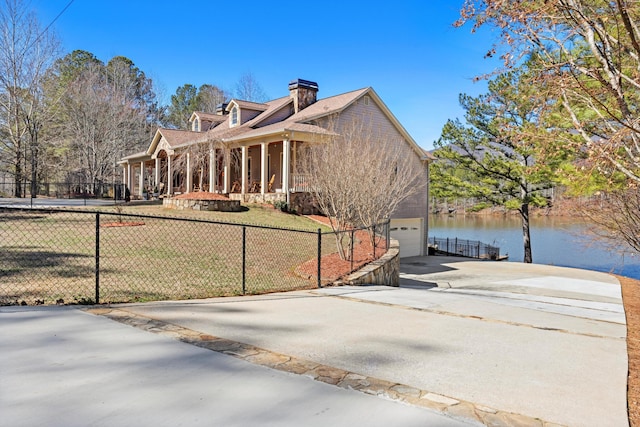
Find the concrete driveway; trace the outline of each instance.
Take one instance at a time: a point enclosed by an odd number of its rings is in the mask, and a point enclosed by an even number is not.
[[[462,427],[468,424],[425,409],[337,387],[299,375],[294,375],[176,340],[174,335],[153,334],[69,307],[2,307],[0,314],[0,426],[45,426],[49,427],[98,426],[342,426],[360,425],[383,426],[393,425]]]
[[[541,426],[556,425],[586,426],[627,425],[626,404],[626,328],[618,281],[608,274],[548,266],[472,261],[438,256],[403,259],[401,288],[371,286],[344,287],[257,296],[193,301],[122,305],[92,311],[144,331],[137,335],[142,342],[157,334],[179,347],[192,347],[256,366],[262,374],[283,371],[300,380],[315,379],[315,384],[368,398],[388,406],[390,399],[411,404],[404,408],[440,410],[446,417],[424,421],[425,425],[443,425],[456,419],[476,424]],[[132,366],[149,368],[155,364],[153,345]],[[293,396],[308,391],[292,383],[282,387]],[[170,363],[158,368],[164,375],[174,372]],[[182,365],[186,376],[195,378],[197,373]],[[149,392],[164,383],[151,383],[143,388]],[[357,423],[347,415],[338,425]],[[5,342],[6,328],[0,328],[0,342]],[[120,334],[132,329],[116,323]],[[388,422],[392,425],[412,425],[408,422]],[[371,424],[384,419],[375,414]],[[92,337],[89,346],[98,342]]]

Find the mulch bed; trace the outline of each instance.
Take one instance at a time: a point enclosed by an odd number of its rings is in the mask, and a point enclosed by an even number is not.
[[[640,281],[622,276],[617,276],[622,286],[623,303],[626,315],[627,327],[628,376],[628,384],[627,395],[629,422],[632,427],[640,427]]]
[[[386,252],[385,244],[384,240],[376,242],[375,259],[372,242],[367,231],[361,230],[354,233],[356,244],[353,251],[353,270],[351,260],[343,260],[337,252],[322,256],[321,261],[321,282],[326,283],[333,282],[359,269],[379,257]],[[312,278],[317,277],[317,259],[313,259],[304,263],[296,269],[296,273],[304,277]],[[306,215],[306,217],[322,224],[330,225],[328,217],[318,215]]]
[[[118,227],[137,226],[141,226],[146,224],[143,222],[130,222],[132,221],[126,222],[127,221],[123,222],[116,222],[104,223],[99,226],[104,227]]]

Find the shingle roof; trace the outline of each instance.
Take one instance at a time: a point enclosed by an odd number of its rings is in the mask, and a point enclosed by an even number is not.
[[[210,138],[224,140],[237,140],[262,136],[280,132],[293,131],[306,132],[316,134],[330,135],[334,133],[319,126],[310,124],[305,122],[343,110],[370,89],[364,88],[327,98],[321,99],[306,108],[282,121],[262,127],[254,128],[285,106],[291,103],[292,99],[288,96],[261,104],[268,107],[264,112],[246,123],[230,129],[228,121],[207,133]]]
[[[138,159],[147,156],[147,152],[145,151],[141,152],[140,152],[123,157],[121,160],[122,161],[133,159]]]
[[[296,121],[287,119],[287,120],[279,122],[266,126],[254,129],[245,130],[238,134],[226,136],[222,139],[231,141],[235,140],[255,138],[260,136],[293,131],[324,135],[334,135],[335,133],[319,126],[301,123],[297,123]]]
[[[348,106],[370,89],[369,87],[334,96],[318,100],[318,101],[288,118],[297,122],[303,122],[311,120],[337,112],[344,110]]]
[[[312,104],[295,114],[288,116],[293,100],[289,95],[263,103],[258,103],[241,100],[231,100],[241,108],[245,108],[261,112],[255,117],[239,126],[230,127],[230,115],[220,115],[202,112],[194,113],[204,120],[209,120],[218,124],[205,132],[197,132],[168,129],[157,130],[167,141],[171,149],[182,147],[207,141],[237,142],[265,137],[280,137],[282,133],[301,132],[314,139],[316,135],[335,135],[332,131],[317,125],[315,120],[343,111],[358,99],[366,94],[370,95],[383,109],[389,118],[405,136],[409,142],[423,158],[430,159],[429,155],[420,148],[370,87],[368,87],[318,100]],[[275,116],[287,118],[270,124],[261,126]],[[155,138],[148,150],[154,151],[159,138]],[[303,136],[298,135],[293,138]]]
[[[266,103],[269,108],[261,114],[254,118],[250,120],[246,123],[248,126],[253,127],[258,125],[263,122],[277,112],[287,105],[292,103],[293,99],[289,96],[286,96],[281,98],[275,99]]]
[[[197,111],[192,114],[195,114],[203,120],[212,122],[219,123],[225,120],[226,120],[226,116],[212,113],[208,113],[199,111]]]
[[[202,136],[202,133],[198,132],[172,129],[160,128],[159,127],[158,131],[165,139],[171,148],[174,148],[181,145],[184,145],[189,142]]]
[[[263,103],[259,103],[247,101],[242,100],[232,99],[232,102],[234,102],[241,108],[248,109],[256,111],[265,111],[268,107],[268,105]],[[229,107],[226,108],[229,109]]]
[[[226,115],[227,120],[216,127],[207,131],[207,137],[210,139],[224,140],[236,137],[240,135],[251,131],[262,122],[273,115],[292,102],[290,97],[286,96],[268,102],[264,104],[259,104],[266,107],[263,113],[243,124],[235,127],[230,127],[230,123]]]

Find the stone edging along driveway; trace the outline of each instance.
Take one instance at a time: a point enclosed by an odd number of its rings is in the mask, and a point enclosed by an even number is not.
[[[104,317],[149,332],[171,337],[185,343],[238,358],[254,364],[294,374],[303,375],[315,380],[340,387],[404,402],[446,414],[453,418],[470,420],[490,426],[508,426],[512,425],[546,427],[558,426],[542,420],[516,414],[505,412],[408,386],[336,368],[274,352],[251,345],[213,336],[169,323],[132,313],[123,308],[87,308],[86,312]]]

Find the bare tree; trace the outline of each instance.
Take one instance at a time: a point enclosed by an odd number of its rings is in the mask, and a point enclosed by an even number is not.
[[[20,0],[4,0],[0,7],[0,106],[2,133],[3,137],[0,141],[0,157],[10,166],[15,182],[15,196],[22,197],[22,180],[26,178],[27,168],[31,167],[32,196],[35,192],[39,154],[41,150],[39,136],[45,116],[42,89],[42,80],[46,70],[52,64],[58,49],[57,38],[49,31],[43,31],[34,13],[28,10],[26,5]],[[30,163],[27,167],[27,157],[30,157]]]
[[[240,77],[235,87],[235,97],[241,100],[256,102],[262,102],[267,101],[268,97],[260,84],[251,72],[247,72]]]
[[[228,96],[223,90],[214,85],[208,84],[204,84],[199,87],[196,97],[197,105],[198,110],[211,113],[215,112],[218,105],[224,103]]]
[[[632,181],[640,183],[640,123],[638,116],[640,99],[640,3],[636,1],[616,0],[607,2],[592,0],[552,0],[541,2],[514,2],[510,0],[465,0],[458,26],[471,21],[476,29],[482,26],[491,26],[499,29],[500,43],[496,43],[486,55],[491,56],[501,53],[507,68],[517,64],[526,55],[534,54],[540,70],[532,78],[531,83],[556,89],[554,95],[558,105],[563,106],[566,114],[565,124],[575,129],[566,136],[566,144],[578,142],[580,149],[587,153],[593,163],[602,167],[619,171]]]
[[[640,252],[640,188],[632,183],[628,188],[599,193],[581,206],[581,212],[591,222],[597,226],[590,231],[598,238],[598,241],[607,245],[614,251],[620,251],[621,242],[625,243],[636,252]]]
[[[76,170],[83,175],[83,179],[94,184],[105,181],[112,177],[115,161],[121,157],[122,153],[140,148],[146,142],[147,110],[146,104],[137,97],[136,80],[129,74],[118,69],[118,65],[106,69],[100,64],[88,64],[75,80],[67,85],[65,94],[62,100],[62,109],[66,119],[60,123],[61,129],[71,147],[70,151],[75,157]]]
[[[410,196],[424,190],[427,184],[426,169],[419,156],[399,135],[390,134],[375,127],[369,119],[362,117],[351,120],[341,126],[334,126],[341,131],[327,137],[326,141],[308,146],[301,154],[302,159],[300,163],[301,172],[307,175],[310,182],[310,189],[320,209],[329,219],[331,227],[336,233],[338,250],[342,259],[346,257],[343,247],[344,231],[356,227],[371,227],[389,218],[400,204]]]

